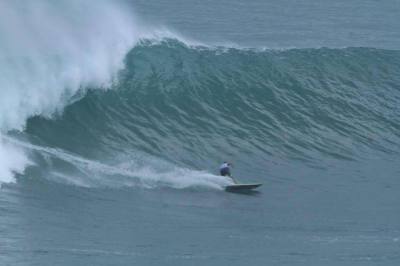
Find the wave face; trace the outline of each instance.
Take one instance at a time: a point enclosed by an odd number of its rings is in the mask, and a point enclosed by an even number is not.
[[[55,148],[67,153],[107,163],[139,177],[140,183],[153,177],[159,182],[167,181],[177,186],[186,179],[172,180],[168,178],[189,175],[175,172],[179,169],[211,169],[219,162],[227,158],[247,164],[250,168],[266,160],[301,161],[312,167],[320,165],[325,160],[360,160],[368,153],[390,154],[398,153],[400,141],[399,101],[400,97],[400,52],[366,48],[269,50],[265,51],[221,48],[191,47],[171,38],[158,42],[143,41],[129,52],[125,59],[125,67],[119,72],[118,79],[111,90],[104,91],[92,89],[79,100],[68,106],[63,113],[49,118],[37,116],[30,119],[23,136],[36,145]],[[67,167],[36,158],[35,162],[45,168],[61,167],[58,172],[66,171]],[[94,169],[81,162],[81,166],[75,165],[75,173]]]

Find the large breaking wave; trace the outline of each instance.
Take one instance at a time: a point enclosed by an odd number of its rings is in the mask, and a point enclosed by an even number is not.
[[[104,155],[114,151],[131,149],[163,157],[174,152],[173,159],[191,161],[187,157],[188,153],[197,159],[205,159],[219,153],[241,152],[264,154],[280,154],[287,157],[311,159],[316,156],[329,156],[341,159],[357,159],[357,153],[367,149],[396,152],[399,142],[399,123],[398,112],[399,88],[400,52],[363,48],[329,49],[309,49],[278,51],[265,51],[230,49],[213,49],[202,47],[189,47],[177,40],[166,40],[158,44],[142,43],[131,50],[126,59],[126,65],[119,75],[119,80],[114,89],[105,92],[92,90],[82,99],[68,107],[64,114],[54,119],[39,117],[30,120],[26,131],[51,145],[89,156]]]
[[[240,158],[250,164],[256,159],[262,161],[272,157],[284,160],[299,160],[311,165],[318,159],[359,160],[365,152],[382,153],[397,153],[399,149],[400,52],[367,48],[266,50],[192,46],[176,39],[160,39],[156,42],[145,39],[130,16],[119,6],[109,1],[100,1],[83,16],[75,16],[82,6],[82,1],[72,1],[68,5],[39,0],[38,4],[0,2],[0,32],[4,39],[0,45],[1,96],[0,101],[0,123],[3,134],[0,149],[0,179],[7,182],[30,165],[24,175],[36,175],[83,186],[113,186],[130,185],[186,187],[191,186],[221,187],[229,181],[204,172],[187,169],[212,169],[216,162],[229,158]],[[15,36],[15,27],[26,29]],[[5,21],[12,21],[12,26],[5,27]]]
[[[106,87],[110,84],[111,78],[122,65],[123,58],[134,42],[138,31],[132,18],[119,7],[110,1],[96,1],[95,6],[93,1],[41,1],[0,1],[0,34],[1,38],[0,47],[0,128],[3,133],[11,129],[23,129],[27,118],[33,115],[40,115],[47,116],[62,108],[77,91],[88,86],[95,88]],[[9,171],[21,171],[28,161],[22,154],[9,156],[10,147],[1,143],[0,152],[1,163],[0,168],[1,180],[10,180],[13,174]]]
[[[3,134],[11,130],[23,130],[29,117],[37,115],[48,117],[63,110],[64,106],[79,98],[87,88],[102,89],[110,87],[117,72],[123,65],[123,60],[126,54],[142,36],[152,37],[158,33],[147,28],[136,20],[128,6],[124,6],[121,1],[81,1],[77,0],[67,1],[61,1],[39,0],[40,1],[0,1],[0,130]],[[0,180],[7,182],[12,180],[15,173],[21,173],[27,165],[34,163],[25,154],[21,149],[1,138],[0,143]]]

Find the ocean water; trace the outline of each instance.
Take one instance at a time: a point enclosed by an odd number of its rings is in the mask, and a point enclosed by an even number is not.
[[[162,1],[122,0],[0,1],[0,265],[345,265],[400,265],[400,165],[400,19],[400,3],[396,1],[240,1]],[[232,181],[218,175],[218,165],[224,161],[233,162],[233,175],[242,182],[260,182],[264,184],[252,194],[227,193],[223,188]]]

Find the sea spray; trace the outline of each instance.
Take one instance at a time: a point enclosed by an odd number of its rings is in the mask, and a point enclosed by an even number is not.
[[[34,1],[5,1],[1,0],[0,6],[0,131],[4,133],[13,129],[21,130],[25,127],[26,119],[34,115],[51,116],[56,110],[60,110],[77,91],[88,87],[103,88],[108,88],[112,78],[121,67],[125,55],[137,40],[139,34],[136,23],[132,15],[127,13],[123,6],[114,1],[81,1],[77,0],[59,1],[44,0]],[[3,158],[0,162],[0,178],[10,180],[11,171],[22,169],[25,161],[23,154],[8,145],[1,144],[0,149]]]
[[[14,179],[14,174],[17,173],[22,174],[26,166],[32,163],[26,156],[21,149],[9,143],[3,141],[3,139],[0,139],[0,183],[5,182],[12,182]]]
[[[41,178],[46,178],[55,182],[84,187],[110,187],[112,188],[137,186],[146,188],[167,187],[180,189],[189,187],[194,188],[198,187],[212,189],[222,189],[233,182],[228,178],[214,175],[206,172],[180,167],[166,161],[144,154],[135,153],[134,157],[130,156],[119,160],[124,162],[114,165],[108,164],[97,161],[84,158],[59,149],[40,146],[10,137],[3,137],[4,147],[13,147],[12,152],[18,149],[26,149],[37,158],[41,156],[41,162],[40,169],[42,174]],[[11,170],[21,174],[25,166],[33,163],[21,156],[21,153],[14,153],[9,159],[4,161]],[[12,176],[8,175],[4,182],[10,181]],[[62,171],[57,165],[62,162]],[[3,154],[0,154],[0,159],[4,159]]]

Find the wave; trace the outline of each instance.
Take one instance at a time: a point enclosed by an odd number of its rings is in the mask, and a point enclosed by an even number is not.
[[[113,90],[102,92],[90,90],[84,98],[68,107],[62,115],[53,120],[37,117],[29,121],[26,132],[37,137],[52,145],[88,156],[104,155],[129,149],[165,158],[173,151],[176,162],[184,161],[194,164],[196,160],[223,159],[213,154],[242,152],[248,154],[275,155],[306,160],[321,156],[326,156],[341,159],[354,159],[367,149],[388,152],[396,152],[399,142],[399,120],[396,115],[398,111],[399,88],[400,52],[365,48],[327,49],[306,49],[279,51],[271,50],[263,51],[219,48],[190,47],[176,40],[166,40],[158,44],[142,43],[131,50],[125,60],[125,67],[119,74],[118,82]],[[188,153],[195,158],[192,162],[187,157]]]
[[[0,123],[0,131],[3,135],[10,130],[23,130],[29,117],[37,115],[48,117],[55,113],[59,112],[87,88],[98,89],[106,89],[110,87],[116,74],[123,66],[123,60],[126,54],[140,38],[157,38],[162,32],[153,30],[141,22],[133,15],[129,7],[124,5],[123,1],[110,1],[106,0],[92,1],[81,1],[77,0],[65,1],[37,0],[39,1],[0,1]],[[0,180],[7,181],[12,180],[14,171],[21,172],[28,163],[28,158],[16,148],[0,142],[0,158],[5,158],[10,152],[15,160],[11,158],[1,160],[0,167]]]
[[[312,166],[323,158],[341,160],[360,160],[364,153],[399,153],[399,85],[400,51],[367,48],[263,50],[208,46],[175,38],[173,33],[166,31],[152,31],[134,20],[118,2],[100,1],[85,14],[75,12],[84,5],[81,1],[54,2],[42,0],[22,7],[22,3],[0,2],[0,32],[4,39],[0,46],[1,95],[0,100],[0,128],[3,133],[0,143],[0,180],[10,182],[16,173],[38,168],[43,175],[77,185],[87,186],[147,183],[177,187],[197,186],[220,187],[225,181],[205,172],[188,169],[214,169],[216,163],[231,158],[240,159],[251,167],[260,161],[273,158],[301,161]],[[14,34],[15,28],[25,28],[20,34]],[[38,24],[38,17],[46,19]],[[108,17],[107,21],[97,17]]]

